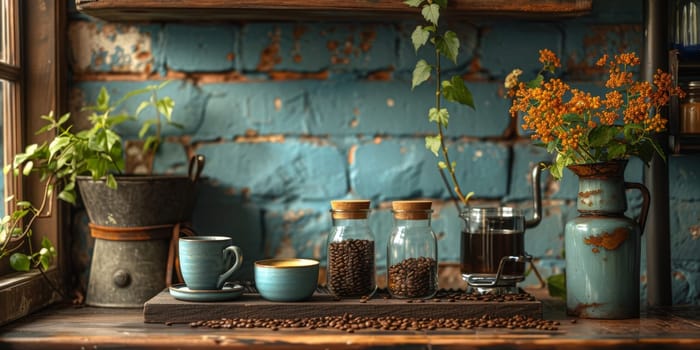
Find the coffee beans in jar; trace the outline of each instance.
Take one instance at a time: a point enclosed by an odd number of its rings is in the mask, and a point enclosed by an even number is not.
[[[414,298],[424,297],[434,295],[436,291],[436,284],[433,282],[438,278],[435,274],[437,270],[437,263],[433,258],[420,257],[418,258],[409,258],[389,267],[388,274],[388,284],[392,294],[399,297]]]
[[[387,246],[388,290],[392,297],[403,298],[430,298],[436,294],[438,287],[437,264],[438,259],[437,244],[437,239],[430,225],[431,207],[432,203],[428,201],[396,201],[392,203],[394,223]]]
[[[327,278],[329,290],[336,296],[342,298],[353,297],[367,297],[372,295],[376,289],[375,251],[374,236],[369,227],[367,219],[369,212],[370,200],[337,200],[331,202],[331,209],[333,225],[329,234],[327,248]]]
[[[375,289],[375,264],[374,241],[363,239],[351,239],[342,241],[329,243],[328,248],[328,274],[330,278],[328,282],[330,288],[335,295],[344,297],[353,296],[367,296],[373,293]]]

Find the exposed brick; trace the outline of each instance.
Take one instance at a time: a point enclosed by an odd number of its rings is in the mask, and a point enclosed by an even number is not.
[[[202,145],[196,152],[207,156],[207,163],[204,174],[220,182],[222,187],[227,188],[234,193],[244,192],[256,198],[303,199],[323,199],[343,196],[347,190],[345,159],[335,148],[291,139],[278,143],[227,143]]]
[[[437,158],[424,147],[424,139],[400,140],[387,139],[380,142],[361,144],[355,152],[355,163],[351,165],[350,177],[352,189],[360,196],[378,200],[382,200],[411,197],[432,197],[443,198],[448,195],[437,169]],[[451,145],[451,159],[457,163],[456,175],[461,184],[463,192],[474,191],[476,196],[493,198],[503,196],[507,188],[506,178],[508,153],[506,147],[492,143],[461,143]]]
[[[541,67],[538,61],[539,56],[538,50],[548,48],[561,57],[563,41],[562,33],[556,25],[551,24],[512,22],[493,24],[486,29],[481,39],[481,66],[496,77],[503,78],[515,68],[520,68],[528,75],[536,73]]]
[[[672,263],[672,280],[673,302],[675,304],[700,304],[700,262],[696,261],[679,261]]]
[[[157,37],[159,27],[155,25],[137,25],[110,23],[99,21],[74,21],[69,23],[68,34],[71,56],[71,70],[76,73],[91,72],[145,73],[149,73],[155,70],[155,55],[154,48],[158,46]]]
[[[242,68],[246,71],[263,71],[281,70],[314,72],[328,69],[342,71],[370,71],[389,69],[395,65],[396,59],[395,47],[396,31],[392,25],[361,23],[249,23],[242,28],[243,41],[241,53],[242,57]]]
[[[669,175],[669,194],[672,199],[687,200],[696,200],[700,198],[700,173],[700,156],[692,155],[693,156],[668,157]]]
[[[330,219],[328,202],[293,202],[288,205],[280,206],[271,206],[267,208],[264,218],[265,222],[265,257],[290,257],[311,258],[319,260],[325,265],[327,236],[332,224]]]
[[[229,193],[227,188],[217,181],[217,179],[212,178],[200,181],[197,187],[197,198],[192,217],[192,221],[194,228],[199,235],[220,235],[229,236],[233,239],[233,243],[241,248],[244,253],[244,260],[242,269],[233,276],[232,280],[253,280],[253,262],[265,257],[263,250],[263,240],[265,236],[261,225],[262,210],[256,203],[245,200],[242,196]]]
[[[671,224],[671,247],[673,260],[691,260],[700,261],[698,254],[700,250],[700,206],[697,201],[684,201],[672,200],[670,204],[671,210],[670,222]]]
[[[165,39],[164,55],[166,64],[169,69],[187,72],[211,72],[232,70],[235,66],[237,47],[238,28],[234,26],[208,25],[202,24],[198,25],[170,23],[165,25],[164,31]]]
[[[287,82],[276,82],[213,84],[206,85],[202,89],[210,98],[207,105],[203,123],[194,135],[194,139],[210,139],[220,137],[229,138],[234,135],[244,134],[248,128],[261,134],[278,133],[306,134],[312,132],[310,125],[313,121],[311,111],[308,107],[307,98],[308,90],[317,84],[316,82],[300,81],[291,81]]]
[[[533,198],[532,180],[531,172],[533,167],[544,161],[551,162],[553,157],[551,154],[547,153],[545,148],[537,147],[528,142],[526,143],[518,143],[513,146],[513,160],[511,168],[510,184],[509,188],[508,199],[516,200],[519,199],[529,199]],[[542,194],[546,193],[548,180],[551,176],[547,170],[541,170],[540,185],[542,189]]]
[[[568,217],[575,214],[575,207],[555,202],[548,205],[543,205],[543,213],[541,222],[535,227],[527,229],[524,238],[526,252],[536,258],[553,259],[553,258],[564,259],[564,226]],[[526,211],[526,218],[532,218],[531,211]]]
[[[396,81],[386,82],[382,81],[360,82],[331,81],[318,84],[311,92],[309,97],[310,107],[314,117],[313,122],[309,124],[312,132],[326,134],[347,134],[351,133],[396,135],[438,133],[435,124],[428,121],[428,110],[434,106],[434,91],[432,85],[425,84],[411,91],[409,82]],[[508,125],[509,119],[507,111],[508,101],[497,95],[498,84],[484,83],[474,83],[469,86],[477,105],[475,110],[459,105],[447,102],[443,104],[443,108],[448,108],[450,115],[450,123],[447,129],[447,136],[459,136],[464,135],[478,137],[501,136]]]

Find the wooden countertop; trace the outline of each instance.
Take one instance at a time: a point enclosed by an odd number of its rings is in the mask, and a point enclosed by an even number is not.
[[[678,306],[647,311],[640,319],[620,320],[574,320],[565,315],[563,301],[542,298],[545,319],[561,321],[557,331],[491,329],[416,331],[387,331],[363,330],[352,334],[337,330],[321,329],[282,329],[275,331],[264,329],[223,329],[193,328],[186,324],[146,324],[141,309],[113,309],[57,305],[21,320],[0,328],[0,349],[100,349],[104,348],[177,349],[236,348],[265,347],[281,349],[315,348],[319,349],[338,348],[364,349],[369,348],[402,348],[421,349],[436,348],[445,349],[488,348],[528,349],[536,348],[563,349],[603,348],[700,349],[700,306]]]

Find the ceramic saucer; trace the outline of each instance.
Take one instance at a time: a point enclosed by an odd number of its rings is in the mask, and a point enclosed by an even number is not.
[[[172,296],[178,300],[191,301],[226,301],[236,299],[243,293],[244,287],[240,285],[228,282],[227,282],[221,290],[191,290],[184,283],[180,284],[175,284],[169,287],[169,291]]]

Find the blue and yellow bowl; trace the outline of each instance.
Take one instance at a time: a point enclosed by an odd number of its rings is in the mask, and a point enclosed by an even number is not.
[[[319,270],[319,261],[311,259],[289,258],[280,258],[256,261],[254,265],[255,281],[256,286],[259,293],[265,300],[287,302],[306,300],[311,297],[317,287]]]

